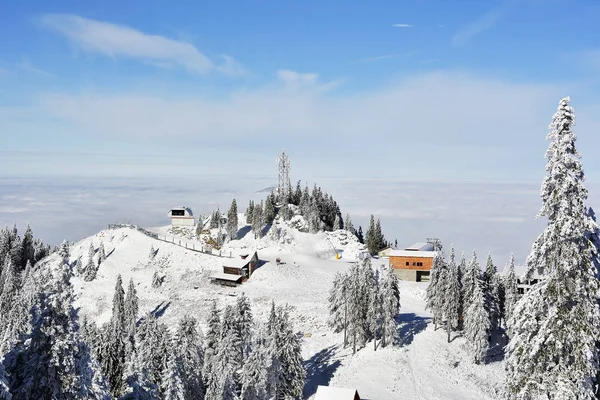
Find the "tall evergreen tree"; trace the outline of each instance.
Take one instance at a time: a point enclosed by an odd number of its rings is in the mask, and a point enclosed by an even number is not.
[[[375,255],[378,251],[377,236],[374,215],[371,215],[370,218],[369,228],[368,228],[365,239],[365,243],[371,255]]]
[[[104,262],[106,259],[106,255],[104,246],[103,242],[101,242],[99,247],[98,254],[98,258],[100,263]]]
[[[265,224],[269,225],[273,223],[274,220],[276,215],[275,210],[275,198],[273,194],[270,194],[265,201],[263,213],[264,219]]]
[[[498,289],[495,285],[497,273],[497,268],[494,264],[490,253],[488,253],[485,270],[482,277],[482,290],[484,294],[485,307],[490,319],[490,329],[495,330],[499,328],[500,310],[500,301]]]
[[[433,316],[434,329],[437,330],[437,325],[441,324],[443,313],[442,304],[445,286],[444,280],[446,267],[445,262],[440,253],[435,255],[430,272],[430,281],[427,287],[426,296],[426,309],[430,310]]]
[[[444,287],[444,296],[442,304],[442,309],[446,319],[446,329],[448,337],[448,342],[450,342],[451,331],[458,328],[459,322],[459,316],[460,306],[459,302],[460,298],[460,287],[458,267],[455,260],[455,256],[454,247],[451,247],[450,260],[447,268],[446,281]]]
[[[26,266],[28,261],[33,265],[36,261],[35,260],[35,256],[34,239],[32,231],[28,223],[25,232],[21,242],[21,251],[20,258],[21,264],[19,270],[23,270]]]
[[[247,208],[245,213],[246,221],[247,224],[252,224],[253,222],[253,215],[255,204],[254,206],[254,201],[250,200]]]
[[[196,320],[192,317],[184,316],[179,324],[175,342],[176,351],[179,362],[179,374],[183,388],[185,400],[203,399],[205,392],[202,373],[203,369],[204,356],[203,352],[201,331],[198,329]]]
[[[344,333],[344,339],[343,344],[345,349],[347,344],[348,308],[348,285],[346,276],[342,275],[338,272],[335,277],[328,298],[330,317],[329,323],[333,328],[336,333],[343,331]]]
[[[163,398],[165,400],[186,400],[184,385],[182,381],[182,366],[175,353],[169,353],[168,359],[165,370],[162,379],[163,388],[162,386]]]
[[[384,275],[381,289],[382,307],[382,346],[385,347],[392,344],[396,335],[397,324],[395,318],[398,312],[400,305],[400,295],[398,285],[397,277],[392,267],[390,267]]]
[[[518,295],[517,280],[515,273],[514,257],[511,253],[511,256],[504,279],[505,292],[506,304],[505,302],[506,314],[505,321],[510,321],[513,316],[516,303],[518,299]],[[509,325],[507,323],[507,331],[509,338],[511,335],[511,330]]]
[[[112,318],[106,331],[106,336],[101,346],[101,363],[103,375],[107,378],[113,396],[117,397],[124,393],[125,388],[124,375],[126,348],[125,338],[127,333],[126,328],[125,305],[125,295],[122,283],[121,275],[118,275],[113,298]]]
[[[205,336],[204,349],[204,360],[202,374],[205,386],[209,387],[209,379],[216,375],[212,373],[213,367],[217,353],[218,344],[221,336],[220,329],[220,316],[216,301],[213,300],[211,307],[209,318],[207,322],[208,328]]]
[[[356,235],[356,231],[353,226],[351,218],[349,214],[346,214],[346,217],[344,223],[344,229],[345,229],[351,233]]]
[[[595,381],[598,369],[598,339],[600,335],[600,323],[598,270],[594,261],[594,245],[589,235],[596,230],[584,204],[587,197],[587,190],[583,184],[584,174],[579,154],[575,146],[576,137],[571,129],[574,123],[574,113],[568,97],[561,100],[557,111],[554,115],[547,138],[551,142],[546,154],[548,175],[544,179],[541,190],[542,206],[538,215],[548,218],[547,227],[537,239],[527,260],[527,277],[538,271],[542,280],[523,295],[516,305],[509,323],[512,336],[507,348],[505,366],[507,373],[507,391],[512,398],[556,398],[595,399]]]
[[[235,199],[233,199],[232,203],[227,215],[227,221],[226,228],[227,234],[230,239],[237,239],[238,223],[238,213],[237,204]]]
[[[363,234],[363,231],[361,226],[359,226],[359,228],[356,234],[356,236],[358,240],[362,245],[363,243],[364,245],[365,241]]]
[[[255,236],[255,238],[259,238],[262,234],[263,224],[262,205],[256,205],[253,211],[253,213],[252,230]]]
[[[252,324],[252,313],[249,300],[247,296],[243,293],[238,297],[236,305],[238,329],[239,335],[242,341],[242,345],[241,349],[242,353],[242,359],[246,356],[248,352],[250,344]]]
[[[478,364],[485,360],[488,348],[488,331],[490,327],[489,317],[485,309],[484,296],[481,289],[481,285],[478,280],[474,287],[471,299],[466,310],[465,321],[465,336],[471,345],[473,350],[474,361]]]

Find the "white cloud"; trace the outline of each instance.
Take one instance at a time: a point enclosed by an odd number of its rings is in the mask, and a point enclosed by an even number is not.
[[[398,23],[399,24],[394,24],[393,27],[402,28],[410,28],[414,26],[410,24]]]
[[[182,67],[191,72],[198,73],[206,73],[216,70],[235,75],[239,74],[244,70],[229,56],[224,56],[224,65],[217,65],[190,43],[171,39],[162,36],[148,34],[127,26],[89,19],[74,15],[62,14],[48,14],[41,17],[40,21],[43,26],[64,36],[78,48],[88,52],[97,53],[114,58],[123,57],[141,60],[156,66],[167,66],[174,65]]]
[[[369,62],[374,62],[383,60],[403,57],[407,57],[411,56],[420,52],[420,51],[416,50],[418,51],[412,51],[404,53],[394,54],[388,54],[379,56],[360,59],[349,64],[352,65]]]

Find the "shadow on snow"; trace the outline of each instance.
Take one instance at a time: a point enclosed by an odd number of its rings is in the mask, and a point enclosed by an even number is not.
[[[308,360],[304,361],[304,366],[307,372],[305,384],[303,391],[303,398],[307,398],[315,394],[318,386],[321,385],[328,385],[328,384],[336,370],[342,363],[338,360],[332,360],[336,349],[340,346],[331,346],[320,351],[314,355]]]
[[[408,345],[413,341],[415,335],[425,330],[431,318],[419,316],[414,313],[406,313],[402,314],[399,314],[396,318],[399,328],[397,336],[397,344],[401,347]]]

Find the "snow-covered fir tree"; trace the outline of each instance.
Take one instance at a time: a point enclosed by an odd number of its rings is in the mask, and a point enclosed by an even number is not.
[[[102,371],[108,382],[112,395],[118,397],[125,392],[124,372],[126,351],[126,334],[127,336],[125,313],[125,293],[123,288],[121,275],[118,275],[113,298],[112,318],[108,325],[104,330],[104,339],[100,346],[100,356]]]
[[[348,343],[347,339],[348,313],[347,292],[348,288],[346,276],[338,272],[334,277],[333,284],[329,292],[328,301],[330,318],[329,319],[329,325],[333,328],[335,333],[343,331],[344,333],[344,349]]]
[[[370,218],[369,228],[368,228],[365,239],[365,243],[371,255],[376,255],[379,250],[377,240],[377,233],[376,231],[374,215],[371,215]]]
[[[92,242],[89,248],[88,255],[88,259],[84,270],[83,277],[86,282],[89,282],[94,280],[97,274],[98,268],[94,261],[95,250]]]
[[[337,214],[334,219],[333,230],[337,230],[342,229],[342,223],[340,218]]]
[[[469,342],[472,348],[474,361],[478,364],[485,360],[489,344],[488,339],[488,331],[490,327],[490,323],[488,314],[485,309],[485,301],[480,282],[478,280],[475,286],[465,313],[465,326],[464,333],[465,337]]]
[[[247,296],[243,293],[237,298],[236,307],[237,314],[236,318],[238,326],[237,327],[242,343],[241,349],[242,353],[242,358],[244,358],[248,351],[250,344],[252,325],[253,324],[251,307],[250,306],[250,302]]]
[[[82,261],[82,256],[79,256],[76,261],[74,271],[78,276],[82,276],[84,272],[84,269]]]
[[[216,301],[213,300],[207,324],[207,330],[205,335],[204,348],[204,360],[202,374],[205,386],[208,387],[210,382],[209,381],[214,375],[212,372],[214,363],[221,334],[220,331],[220,316]]]
[[[99,262],[103,262],[106,260],[106,256],[105,249],[103,242],[101,242],[98,251],[98,256]]]
[[[380,281],[379,276],[373,273],[371,268],[371,273],[373,276],[369,284],[371,285],[370,292],[368,296],[368,300],[367,321],[369,330],[373,340],[374,352],[377,348],[378,333],[381,329],[383,300],[382,299],[380,287]]]
[[[491,255],[491,253],[488,253],[486,264],[486,268],[482,276],[482,290],[484,294],[486,312],[488,313],[490,320],[490,329],[495,330],[499,328],[500,312],[500,305],[499,290],[495,285],[497,282],[496,278],[497,274],[497,268],[493,262]]]
[[[68,260],[70,256],[70,247],[68,242],[65,238],[59,247],[59,249],[58,253],[61,258],[65,260]],[[15,262],[16,265],[19,262]]]
[[[159,288],[162,284],[162,279],[158,271],[155,271],[152,278],[152,282],[151,284],[152,288]]]
[[[458,328],[460,313],[460,291],[459,272],[458,265],[456,264],[454,248],[452,245],[450,254],[450,258],[445,276],[444,295],[442,303],[442,309],[446,319],[446,330],[448,337],[448,342],[450,342],[451,331]]]
[[[248,224],[252,224],[254,219],[253,218],[253,214],[255,205],[253,200],[250,200],[247,208],[245,213],[246,223]]]
[[[345,229],[351,233],[356,235],[356,231],[353,226],[351,218],[349,214],[346,214],[346,217],[344,223],[344,229]]]
[[[179,373],[183,388],[185,400],[203,399],[205,392],[202,374],[204,359],[202,333],[198,328],[196,319],[189,316],[185,316],[180,320],[175,341],[175,352],[180,363]]]
[[[4,264],[2,277],[3,281],[2,287],[0,287],[0,326],[4,326],[9,324],[8,318],[11,310],[14,306],[14,302],[17,297],[20,285],[19,273],[17,273],[16,266],[9,255],[7,255]]]
[[[514,314],[514,310],[518,297],[517,279],[515,272],[514,257],[511,253],[509,264],[507,267],[507,271],[504,277],[505,297],[505,312],[506,316],[505,318],[507,322],[511,320],[511,318]],[[509,337],[511,336],[510,331],[510,326],[506,323],[507,332]]]
[[[430,272],[430,281],[427,287],[426,294],[426,309],[430,310],[432,314],[435,330],[437,330],[437,325],[441,324],[443,315],[442,303],[444,295],[445,285],[444,279],[446,274],[446,264],[442,255],[439,253],[435,255]]]
[[[143,371],[149,382],[155,385],[159,389],[159,393],[163,396],[163,376],[164,378],[169,353],[171,352],[172,340],[166,325],[158,323],[153,315],[148,313],[143,319],[137,331],[135,339],[139,365],[138,370]]]
[[[233,199],[232,203],[227,215],[227,219],[226,230],[228,237],[232,240],[237,239],[238,223],[238,211],[237,204],[235,199]]]
[[[382,338],[381,343],[383,347],[393,344],[396,335],[397,325],[395,318],[398,313],[400,306],[400,295],[397,277],[392,267],[390,267],[383,276],[383,280],[381,286],[381,299],[382,303],[381,310],[381,332]]]
[[[572,130],[574,122],[574,113],[568,97],[561,100],[557,111],[554,115],[547,138],[550,142],[547,154],[546,175],[541,188],[542,207],[538,215],[548,218],[547,226],[535,242],[527,261],[527,278],[537,272],[541,277],[540,281],[526,292],[517,303],[509,323],[512,336],[507,348],[505,361],[507,392],[511,398],[595,399],[595,381],[598,371],[598,343],[600,336],[600,313],[598,303],[600,292],[597,267],[594,258],[594,244],[590,239],[595,223],[588,214],[585,204],[587,190],[583,184],[584,174],[579,155],[575,145],[576,137]]]
[[[149,260],[153,260],[155,258],[156,254],[156,250],[155,250],[153,245],[152,244],[149,252]]]
[[[169,355],[162,379],[162,384],[163,400],[186,400],[185,389],[182,380],[182,364],[175,353],[171,352]]]
[[[252,231],[255,235],[255,239],[259,238],[262,234],[263,222],[262,209],[261,205],[257,204],[254,208],[252,215]]]
[[[481,284],[481,270],[479,264],[477,260],[477,255],[475,249],[472,254],[472,258],[467,267],[465,275],[463,281],[463,294],[464,310],[466,313],[466,310],[471,303],[471,299],[476,286]]]
[[[275,205],[275,197],[272,192],[269,196],[268,195],[264,204],[263,216],[265,225],[269,225],[272,224],[276,216]]]

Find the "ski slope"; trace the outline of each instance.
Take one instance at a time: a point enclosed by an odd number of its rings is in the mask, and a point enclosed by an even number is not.
[[[235,302],[236,296],[243,292],[250,298],[255,321],[265,321],[272,301],[290,306],[290,316],[298,333],[302,337],[303,355],[306,361],[307,377],[304,398],[312,399],[319,384],[358,389],[362,399],[376,400],[401,399],[497,399],[502,386],[503,373],[502,362],[474,366],[460,336],[448,344],[445,332],[441,328],[435,331],[424,308],[425,283],[400,282],[401,306],[399,318],[398,343],[392,347],[373,349],[372,342],[352,356],[352,348],[342,348],[343,333],[335,334],[328,326],[327,296],[336,272],[346,270],[365,248],[344,231],[314,234],[302,233],[281,223],[272,227],[263,238],[256,240],[250,231],[240,240],[228,242],[223,249],[223,253],[236,255],[257,249],[261,263],[248,282],[235,288],[217,286],[210,283],[210,275],[221,271],[230,259],[194,252],[173,244],[155,240],[135,230],[126,228],[102,231],[75,244],[71,250],[71,261],[81,256],[85,266],[90,242],[97,248],[102,240],[109,257],[101,265],[95,280],[88,283],[77,277],[73,278],[76,295],[76,306],[88,319],[101,324],[110,319],[114,288],[118,274],[122,275],[124,286],[133,278],[140,301],[140,313],[154,312],[162,322],[172,327],[182,315],[193,315],[204,326],[212,300],[216,300],[220,306]],[[160,288],[152,288],[151,281],[155,270],[165,277]],[[154,262],[150,262],[149,253],[151,246],[158,250]],[[335,261],[335,252],[330,241],[343,258]],[[382,260],[374,260],[374,267],[380,267]],[[279,258],[285,263],[277,266],[275,258]],[[164,233],[168,228],[152,228]]]

